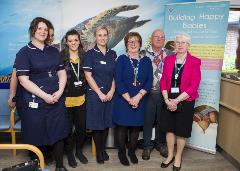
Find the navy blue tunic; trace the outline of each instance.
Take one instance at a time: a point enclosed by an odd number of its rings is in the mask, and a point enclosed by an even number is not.
[[[104,94],[106,94],[110,91],[114,77],[115,65],[116,54],[115,51],[108,49],[105,55],[100,51],[96,45],[95,46],[95,47],[87,52],[86,53],[84,57],[83,71],[84,70],[92,73],[92,76],[98,86]],[[102,130],[113,126],[112,120],[113,104],[113,100],[112,100],[108,102],[101,102],[100,98],[98,96],[95,91],[93,91],[88,85],[87,91],[87,95],[86,99],[87,103],[86,126],[87,129],[98,130]]]
[[[117,125],[132,126],[142,126],[144,122],[145,99],[146,97],[145,96],[141,99],[137,108],[132,108],[132,107],[122,96],[122,94],[127,93],[129,93],[130,97],[133,97],[138,94],[141,89],[148,91],[151,89],[153,80],[153,71],[152,64],[150,58],[149,58],[145,56],[140,59],[138,73],[138,81],[140,82],[140,86],[137,86],[137,87],[133,85],[134,79],[134,71],[131,63],[129,57],[125,55],[120,55],[117,60],[115,75],[116,88],[113,119],[114,123],[119,124]],[[136,68],[138,61],[139,60],[133,59],[132,59],[133,63]]]
[[[69,123],[64,102],[64,97],[61,97],[57,103],[53,104],[47,104],[44,100],[39,97],[35,96],[23,88],[22,93],[22,104],[23,104],[21,116],[22,122],[22,130],[24,143],[32,144],[37,146],[44,145],[51,145],[60,140],[64,138],[68,135],[70,130]],[[46,45],[42,51],[36,47],[30,42],[19,51],[16,56],[16,66],[17,76],[29,76],[29,79],[39,87],[45,92],[49,94],[53,94],[55,92],[59,89],[59,80],[57,75],[57,71],[65,69],[60,57],[59,53],[56,48]],[[38,103],[38,108],[33,108],[29,107],[29,102],[33,102]]]

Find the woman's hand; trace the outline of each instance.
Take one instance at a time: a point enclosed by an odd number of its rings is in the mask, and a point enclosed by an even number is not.
[[[175,105],[179,105],[177,104],[181,101],[179,99],[175,98],[176,99],[172,99],[172,101]]]
[[[8,101],[8,105],[10,108],[14,108],[16,106],[16,102],[13,102],[12,99],[14,97],[9,97]]]
[[[141,99],[142,99],[142,95],[138,93],[138,94],[131,98],[129,102],[129,104],[133,106],[133,108],[137,108]]]
[[[55,103],[59,101],[57,100],[59,100],[63,93],[64,92],[59,90],[55,92],[52,94],[52,95],[54,99],[54,101]]]
[[[176,111],[177,110],[177,106],[174,101],[173,99],[166,99],[165,102],[167,106],[167,109],[171,111]]]
[[[106,95],[101,92],[98,94],[98,96],[102,102],[107,102],[108,100],[107,95]]]
[[[49,94],[45,94],[43,98],[44,101],[49,104],[54,104],[55,103],[55,99],[54,99],[53,95]]]
[[[114,93],[115,92],[109,91],[106,96],[107,96],[107,101],[111,101]]]

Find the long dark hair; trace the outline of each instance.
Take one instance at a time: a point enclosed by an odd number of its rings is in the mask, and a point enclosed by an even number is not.
[[[78,55],[80,59],[80,64],[84,63],[83,62],[83,54],[86,52],[84,52],[80,37],[80,34],[74,29],[70,30],[69,30],[64,37],[65,44],[66,48],[61,51],[61,56],[64,58],[62,58],[64,62],[67,61],[71,60],[70,59],[70,57],[69,48],[67,44],[66,44],[68,36],[73,35],[77,35],[80,42],[78,49]]]
[[[77,35],[79,39],[80,43],[78,49],[78,54],[80,65],[80,76],[84,79],[81,81],[85,82],[85,80],[84,73],[82,69],[83,61],[84,59],[83,58],[85,51],[84,52],[83,47],[81,43],[80,35],[76,30],[72,29],[73,30],[69,30],[64,37],[65,43],[65,47],[67,47],[60,52],[61,56],[62,59],[65,65],[65,67],[67,74],[67,80],[68,78],[67,84],[67,88],[70,82],[69,79],[70,81],[71,76],[70,72],[71,68],[70,63],[70,57],[69,48],[67,44],[66,44],[68,36],[73,35]]]

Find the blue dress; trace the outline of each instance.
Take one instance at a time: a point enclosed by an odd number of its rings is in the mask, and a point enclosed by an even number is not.
[[[91,72],[93,78],[98,86],[104,94],[106,94],[110,91],[114,77],[115,65],[116,54],[115,51],[108,49],[105,55],[100,51],[96,45],[95,46],[95,47],[87,52],[85,53],[84,58],[83,70],[86,71]],[[112,120],[113,104],[113,100],[112,100],[108,102],[101,102],[101,101],[96,93],[88,85],[87,90],[86,102],[87,107],[86,120],[86,127],[87,129],[96,130],[103,130],[106,128],[112,127],[113,125]]]
[[[45,145],[51,145],[60,140],[64,138],[69,134],[70,130],[69,120],[67,115],[64,100],[65,102],[65,97],[61,97],[57,103],[53,104],[47,104],[44,100],[39,97],[32,94],[23,88],[21,97],[22,101],[21,117],[22,121],[22,132],[24,143],[26,143],[38,146]],[[36,47],[30,42],[19,51],[16,56],[16,68],[17,76],[29,76],[29,79],[39,87],[45,92],[49,94],[53,94],[55,92],[59,89],[57,71],[64,69],[64,66],[60,58],[60,54],[56,48],[46,45],[42,51]],[[32,107],[28,104],[33,101],[38,104],[38,106]]]
[[[128,103],[122,96],[122,94],[127,93],[129,93],[130,97],[132,97],[138,94],[141,89],[148,91],[151,89],[153,80],[153,71],[152,64],[150,58],[149,58],[145,56],[140,59],[138,73],[138,80],[141,84],[137,87],[133,85],[134,79],[134,72],[133,67],[130,60],[128,56],[124,55],[120,55],[117,60],[115,73],[116,91],[115,96],[114,109],[113,120],[115,124],[126,126],[142,126],[144,123],[144,114],[146,97],[144,96],[140,102],[137,108],[132,108],[132,106],[128,104]],[[132,59],[133,63],[136,68],[138,61],[139,60],[133,59]]]

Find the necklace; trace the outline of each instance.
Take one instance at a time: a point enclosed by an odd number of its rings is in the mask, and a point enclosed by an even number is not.
[[[135,68],[133,61],[129,55],[128,56],[128,57],[131,63],[134,73],[134,80],[132,84],[134,85],[132,86],[138,87],[136,86],[140,86],[140,82],[138,80],[138,74],[139,66],[141,58],[139,57],[138,61],[137,59],[137,64]]]

